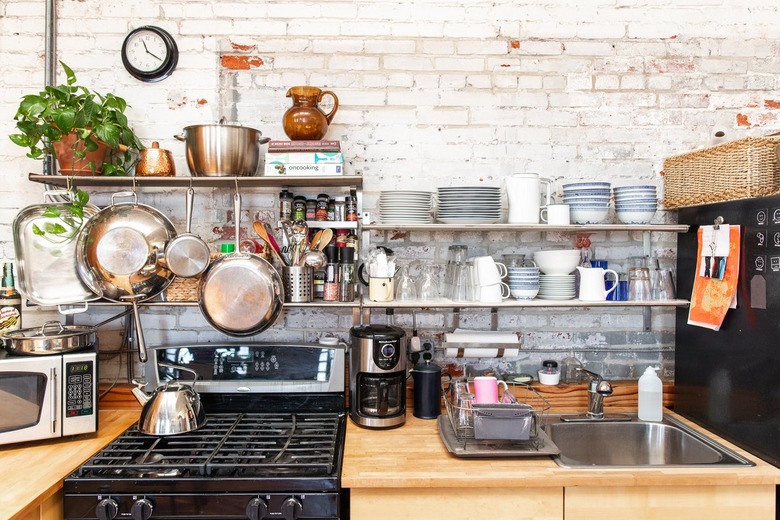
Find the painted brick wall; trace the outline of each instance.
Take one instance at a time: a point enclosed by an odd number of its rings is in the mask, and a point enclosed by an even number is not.
[[[724,128],[729,138],[766,134],[778,130],[780,53],[777,1],[706,0],[494,1],[455,2],[451,0],[395,1],[133,1],[56,1],[58,57],[71,66],[81,81],[99,91],[114,91],[131,102],[130,117],[146,144],[154,140],[174,152],[179,174],[187,174],[183,145],[172,137],[189,124],[212,123],[221,117],[263,130],[264,135],[283,137],[280,118],[289,105],[285,89],[302,83],[329,88],[338,94],[341,106],[327,137],[342,140],[348,171],[364,175],[364,209],[374,211],[380,190],[463,185],[501,185],[503,175],[532,170],[554,180],[605,179],[617,184],[638,183],[661,185],[662,158],[708,144],[715,127]],[[641,311],[585,311],[525,310],[499,313],[500,329],[522,331],[528,351],[517,359],[500,361],[501,369],[532,371],[544,357],[562,358],[573,346],[590,367],[611,377],[636,377],[647,364],[663,362],[667,377],[672,376],[674,316],[670,311],[653,312],[653,331],[643,333]],[[20,97],[43,86],[44,2],[9,0],[0,5],[0,135],[13,133],[12,118]],[[449,243],[466,243],[473,254],[527,253],[551,245],[573,245],[573,237],[529,234],[373,233],[371,243],[386,243],[413,261],[443,261]],[[144,24],[160,25],[175,35],[181,54],[178,70],[162,83],[141,84],[123,71],[118,51],[128,30]],[[4,136],[0,141],[3,181],[0,185],[0,258],[14,259],[11,222],[20,208],[41,201],[43,187],[26,182],[27,173],[41,170]],[[191,307],[144,310],[146,334],[149,343],[222,340]],[[309,341],[330,330],[345,338],[352,320],[351,312],[324,310],[294,310],[257,340]],[[200,190],[194,230],[213,243],[231,235],[230,193]],[[629,257],[641,254],[641,235],[616,232],[592,236],[594,254],[623,269]],[[145,189],[140,200],[161,208],[180,226],[183,221],[183,194]],[[251,217],[274,218],[274,192],[245,193],[244,227]],[[453,325],[453,315],[426,311],[416,315],[420,333],[434,337]],[[654,255],[672,266],[674,260],[674,235],[654,234]],[[487,328],[490,314],[476,311],[459,316],[461,326]],[[121,331],[114,324],[101,331],[102,348],[107,351],[118,346]],[[47,309],[27,309],[25,327],[58,316]],[[100,308],[77,320],[96,323],[110,316],[114,309]],[[119,358],[113,357],[103,375],[110,379]],[[396,322],[409,327],[411,315],[399,312]],[[106,204],[109,193],[94,191],[94,200]],[[674,215],[661,214],[658,221],[673,221]],[[494,361],[483,361],[477,368],[497,366]]]

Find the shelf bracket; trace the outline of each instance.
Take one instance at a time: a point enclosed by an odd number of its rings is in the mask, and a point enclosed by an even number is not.
[[[642,241],[644,258],[648,260],[652,258],[652,254],[651,231],[642,231]],[[643,331],[647,332],[651,330],[652,308],[648,306],[643,308]]]

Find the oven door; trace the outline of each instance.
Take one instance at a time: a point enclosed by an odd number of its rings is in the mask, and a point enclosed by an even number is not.
[[[59,437],[61,425],[58,420],[59,402],[58,395],[59,383],[58,379],[62,360],[62,356],[10,357],[0,358],[0,434],[0,444],[4,444]]]

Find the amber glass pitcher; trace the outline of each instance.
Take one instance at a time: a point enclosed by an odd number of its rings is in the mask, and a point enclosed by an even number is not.
[[[285,97],[292,97],[293,105],[283,114],[283,128],[287,136],[292,140],[319,140],[324,137],[339,105],[338,98],[333,92],[309,86],[298,86],[289,88]],[[333,106],[329,113],[323,112],[318,105],[326,94],[333,98]]]

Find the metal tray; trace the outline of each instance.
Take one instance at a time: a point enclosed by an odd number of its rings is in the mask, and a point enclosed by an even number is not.
[[[33,233],[33,224],[41,226],[46,222],[54,222],[58,219],[42,217],[47,208],[54,207],[67,212],[65,202],[46,202],[47,197],[61,196],[70,197],[70,191],[47,191],[44,195],[44,204],[34,205],[23,208],[13,221],[13,235],[17,261],[18,290],[26,299],[35,304],[45,306],[63,305],[93,301],[99,298],[81,279],[77,271],[76,248],[76,238],[60,243],[53,243]],[[95,206],[90,204],[84,207],[84,223],[100,210]]]
[[[472,438],[458,438],[455,434],[450,419],[445,413],[438,417],[438,427],[440,436],[446,448],[456,457],[469,458],[511,458],[558,455],[560,451],[556,445],[552,442],[540,426],[535,437],[527,441],[491,440],[476,440]]]

